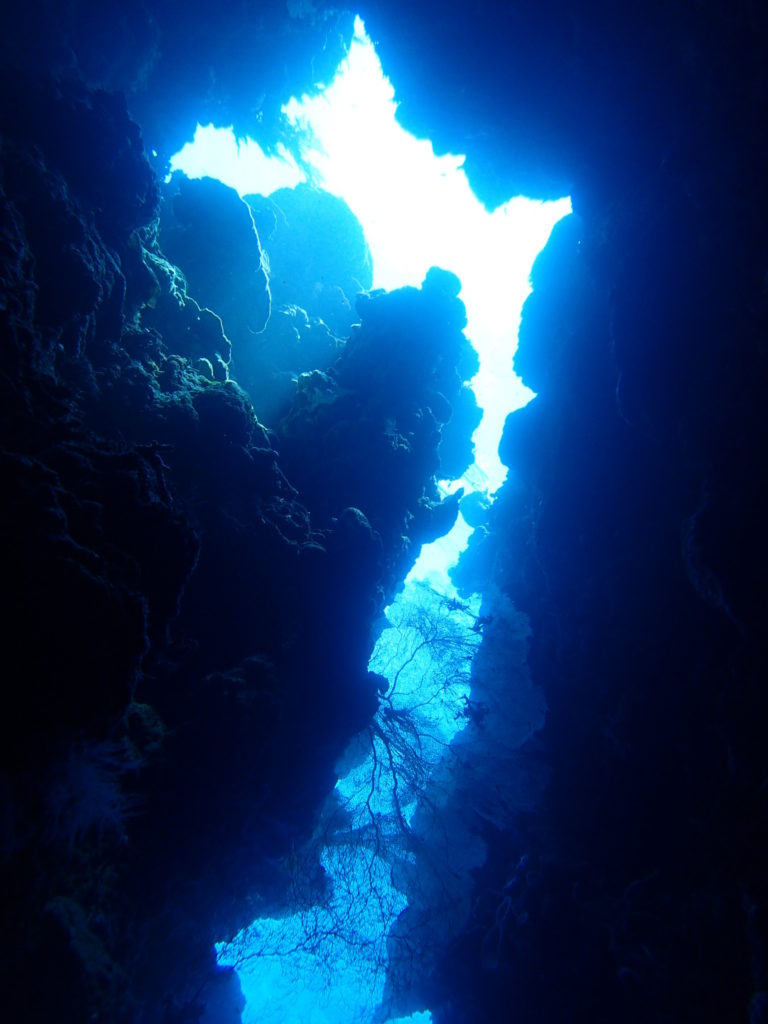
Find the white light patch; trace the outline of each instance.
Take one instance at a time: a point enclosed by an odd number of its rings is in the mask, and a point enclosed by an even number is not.
[[[268,194],[282,187],[292,188],[307,180],[293,157],[281,143],[276,148],[276,155],[267,155],[253,139],[236,139],[232,128],[217,128],[210,124],[206,126],[198,124],[192,142],[187,144],[170,160],[170,172],[180,170],[189,178],[213,177],[234,189],[242,196],[253,193]]]
[[[471,383],[485,416],[474,436],[477,466],[485,475],[488,492],[493,493],[507,476],[497,451],[505,417],[533,396],[513,372],[512,365],[522,305],[530,290],[529,275],[534,258],[544,246],[555,223],[571,211],[570,198],[547,203],[518,197],[489,212],[472,192],[462,167],[464,156],[436,156],[430,141],[413,138],[397,122],[394,92],[360,18],[347,56],[331,84],[317,95],[291,99],[282,109],[287,118],[302,134],[302,157],[313,171],[315,183],[346,201],[361,223],[373,257],[374,287],[388,289],[421,283],[431,265],[438,265],[459,275],[468,318],[467,334],[480,356],[480,371]],[[215,176],[242,194],[271,192],[303,182],[305,176],[285,147],[278,147],[277,156],[266,156],[254,140],[237,141],[231,130],[198,127],[194,142],[186,145],[170,164],[192,177]]]

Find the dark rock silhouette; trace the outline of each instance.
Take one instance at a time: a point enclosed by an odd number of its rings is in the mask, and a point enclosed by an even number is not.
[[[271,435],[256,417],[250,398],[229,374],[230,339],[239,346],[268,316],[268,293],[259,244],[247,205],[218,183],[192,181],[165,191],[174,212],[158,219],[158,191],[123,103],[81,87],[24,78],[3,126],[3,376],[2,463],[10,499],[3,511],[4,604],[3,651],[10,690],[3,720],[3,862],[9,897],[3,906],[3,934],[16,936],[2,966],[3,1005],[31,1019],[56,1018],[60,999],[67,1019],[166,1020],[169,1012],[189,1013],[200,992],[224,991],[215,974],[212,942],[250,922],[256,890],[264,906],[280,906],[287,878],[276,866],[311,829],[314,813],[333,785],[335,759],[376,710],[378,679],[366,670],[372,625],[428,534],[443,529],[433,476],[439,432],[425,407],[439,360],[434,353],[414,369],[408,417],[427,424],[418,458],[390,461],[375,440],[386,432],[387,394],[366,392],[366,379],[380,379],[388,350],[384,333],[365,357],[364,380],[344,380],[344,393],[356,406],[355,431],[345,434],[339,409],[324,423],[341,441],[330,492],[318,486],[307,439],[291,451],[288,439],[317,426],[294,385],[286,430]],[[96,156],[84,171],[71,157],[96,141],[105,148],[102,180]],[[418,325],[425,342],[445,328],[429,319],[434,299]],[[466,342],[458,331],[445,354],[453,359]],[[371,479],[361,486],[355,475],[362,466]],[[66,125],[67,146],[58,143],[59,126]],[[277,437],[287,446],[283,458],[272,444]]]
[[[371,627],[423,538],[445,527],[458,502],[435,505],[440,441],[452,472],[467,458],[472,411],[461,386],[473,369],[454,281],[434,273],[421,288],[365,297],[346,339],[346,276],[276,322],[266,386],[238,377],[237,327],[222,307],[230,287],[181,277],[163,243],[157,170],[206,119],[290,145],[278,111],[286,96],[329,76],[343,52],[353,16],[322,5],[244,4],[201,12],[174,6],[28,2],[7,5],[0,44],[0,312],[4,706],[0,830],[4,885],[2,1003],[8,1020],[150,1022],[209,1019],[216,1002],[237,1012],[238,991],[216,971],[210,945],[265,910],[285,906],[284,857],[311,831],[317,807],[334,784],[334,759],[376,706],[378,681],[366,672]],[[462,589],[494,587],[530,621],[528,668],[548,707],[545,728],[518,750],[514,770],[535,775],[534,799],[476,824],[488,854],[476,866],[466,928],[430,938],[428,969],[409,978],[411,1004],[431,1007],[438,1022],[761,1021],[768,991],[766,916],[766,419],[766,11],[763,4],[563,4],[378,4],[360,7],[400,99],[399,118],[444,151],[465,152],[471,183],[490,206],[514,193],[573,196],[575,217],[560,226],[535,268],[516,367],[539,397],[509,420],[500,450],[512,471],[455,575]],[[269,209],[258,209],[256,231],[270,235]],[[499,669],[518,672],[519,644]],[[484,721],[477,715],[467,741],[480,742]]]

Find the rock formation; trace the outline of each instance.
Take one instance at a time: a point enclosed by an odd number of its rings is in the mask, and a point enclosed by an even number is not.
[[[203,13],[170,5],[29,2],[10,4],[0,46],[0,308],[4,705],[2,721],[3,1008],[14,1021],[200,1021],[209,1005],[239,1005],[231,978],[216,971],[211,945],[285,899],[285,862],[333,785],[335,757],[376,708],[378,682],[366,672],[372,626],[422,540],[447,528],[459,502],[437,503],[441,432],[453,406],[464,428],[444,451],[452,473],[466,460],[472,416],[462,389],[472,365],[451,275],[433,273],[420,287],[354,301],[344,280],[324,283],[321,306],[286,296],[265,363],[280,398],[236,370],[269,317],[263,226],[270,218],[216,187],[190,186],[186,202],[160,183],[166,161],[206,118],[274,143],[288,140],[277,116],[284,97],[328,76],[342,54],[353,16],[320,3],[244,4]],[[511,474],[455,574],[461,588],[494,590],[531,623],[527,672],[548,706],[545,728],[520,749],[516,769],[536,777],[536,799],[476,824],[486,845],[465,930],[431,955],[415,995],[439,1022],[763,1021],[768,1013],[766,805],[766,328],[767,15],[763,4],[593,4],[587,13],[564,3],[406,5],[369,1],[360,8],[398,93],[401,119],[445,150],[465,152],[471,183],[489,205],[513,195],[573,195],[574,217],[560,225],[535,268],[515,366],[538,397],[508,421],[501,450]],[[212,191],[238,222],[242,246],[199,274],[183,233],[204,230]],[[519,672],[520,643],[512,643],[508,672]]]

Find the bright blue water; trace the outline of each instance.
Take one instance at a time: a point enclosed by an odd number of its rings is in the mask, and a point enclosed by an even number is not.
[[[388,622],[371,655],[370,668],[389,679],[389,689],[370,728],[352,744],[339,768],[340,780],[325,810],[310,848],[293,854],[294,912],[278,919],[261,918],[218,950],[221,963],[237,965],[246,998],[244,1024],[372,1024],[392,1020],[381,1005],[391,944],[389,930],[406,908],[404,880],[420,869],[412,817],[425,790],[440,773],[455,736],[465,726],[473,659],[481,634],[475,629],[481,597],[460,603],[447,576],[472,532],[462,518],[444,539],[424,548],[400,595],[387,611]],[[531,265],[557,221],[571,211],[569,199],[546,203],[517,198],[490,212],[475,198],[463,173],[461,156],[436,157],[429,142],[411,137],[396,123],[394,94],[359,18],[349,54],[333,82],[317,96],[290,100],[283,112],[307,142],[301,154],[316,183],[345,199],[362,224],[374,259],[374,286],[388,288],[420,283],[432,264],[457,272],[468,317],[467,333],[480,357],[480,370],[471,383],[485,415],[475,435],[476,461],[461,481],[443,481],[446,494],[458,486],[494,492],[506,477],[497,450],[505,417],[532,396],[512,373],[512,358]],[[195,141],[175,156],[172,166],[192,176],[213,175],[245,194],[293,187],[306,176],[285,150],[268,158],[253,141],[237,145],[231,130],[198,128]],[[313,890],[317,859],[331,883],[330,893]],[[535,699],[530,719],[540,723],[544,705]],[[427,1011],[406,1019],[424,1024],[431,1019]]]

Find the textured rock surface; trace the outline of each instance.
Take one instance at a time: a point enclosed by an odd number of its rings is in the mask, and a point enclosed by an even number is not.
[[[407,416],[432,423],[418,459],[391,460],[377,438],[386,434],[387,333],[414,330],[407,309],[395,310],[366,351],[363,331],[355,379],[343,380],[343,359],[332,386],[356,406],[353,432],[339,407],[324,409],[323,433],[339,435],[339,454],[326,487],[318,486],[312,441],[323,439],[294,385],[284,433],[271,436],[257,418],[248,394],[229,376],[230,337],[236,348],[267,321],[269,295],[249,208],[229,190],[210,181],[167,190],[174,210],[158,221],[159,191],[122,100],[79,86],[6,75],[1,170],[3,375],[0,456],[9,500],[2,510],[3,646],[8,692],[2,727],[2,859],[8,895],[3,907],[3,1004],[15,1019],[195,1020],[209,1000],[238,1000],[214,969],[212,943],[249,923],[260,909],[280,907],[287,882],[285,859],[311,829],[318,806],[335,784],[334,760],[377,707],[376,678],[367,672],[373,622],[418,549],[416,541],[452,514],[438,507],[433,476],[439,432],[425,405],[437,381],[438,349],[414,367]],[[418,329],[427,349],[448,342],[442,379],[460,385],[454,363],[466,340],[445,328],[426,297]],[[272,441],[297,441],[281,459]]]
[[[357,299],[361,321],[328,373],[312,372],[299,377],[295,402],[276,433],[289,478],[295,480],[322,522],[347,506],[360,509],[383,539],[389,595],[415,557],[421,544],[445,533],[456,518],[459,496],[441,503],[434,480],[439,470],[440,426],[433,409],[443,410],[461,391],[463,380],[474,372],[477,357],[463,333],[466,316],[461,300],[433,286],[430,274],[421,289],[405,288],[388,293],[366,293]]]
[[[142,127],[150,155],[157,150],[160,169],[193,136],[196,123],[234,124],[239,134],[250,134],[272,145],[283,130],[279,109],[289,95],[311,89],[331,76],[343,57],[351,35],[354,13],[343,10],[323,10],[311,1],[247,0],[233,8],[214,7],[186,10],[170,0],[126,6],[118,0],[110,0],[99,6],[85,0],[63,4],[42,0],[27,3],[11,0],[2,40],[2,66],[49,71],[125,95]]]
[[[337,360],[354,324],[359,320],[355,307],[355,296],[372,285],[372,260],[362,229],[346,202],[319,189],[303,185],[294,190],[280,189],[267,198],[259,195],[246,196],[266,254],[273,313],[261,334],[235,352],[233,372],[249,393],[260,416],[271,425],[285,416],[296,394],[296,376],[316,370],[325,371]]]
[[[188,294],[194,297],[199,305],[212,311],[221,319],[224,332],[237,349],[247,349],[267,324],[271,309],[270,292],[259,239],[249,208],[230,188],[213,179],[190,180],[177,172],[164,190],[158,241],[163,253],[185,276]]]
[[[300,184],[296,189],[279,189],[266,200],[261,197],[245,197],[257,210],[267,207],[275,221],[267,227],[264,243],[268,249],[271,269],[270,288],[276,305],[299,305],[311,317],[322,319],[337,338],[346,338],[353,323],[358,322],[353,305],[356,295],[372,286],[372,258],[360,224],[343,200],[319,189]]]
[[[281,858],[308,828],[332,777],[333,754],[373,707],[376,686],[364,676],[370,617],[402,567],[403,517],[435,516],[430,490],[444,382],[429,351],[392,408],[390,351],[412,333],[431,336],[427,289],[369,299],[353,342],[280,402],[281,444],[257,421],[245,392],[227,378],[226,317],[202,313],[156,245],[157,186],[123,100],[98,88],[123,89],[161,163],[207,117],[274,139],[279,102],[335,66],[351,15],[311,17],[311,4],[246,4],[194,16],[171,6],[27,3],[12,5],[2,38],[2,99],[0,238],[0,445],[8,500],[3,508],[5,710],[2,724],[3,1004],[19,1020],[194,1020],[222,979],[212,972],[209,944],[281,899]],[[492,580],[531,621],[529,669],[549,708],[546,727],[520,759],[551,781],[540,801],[503,823],[479,825],[489,853],[477,876],[470,922],[416,992],[442,1022],[519,1021],[762,1021],[767,1000],[765,475],[766,203],[766,13],[763,4],[593,4],[587,13],[563,4],[376,4],[361,6],[401,100],[400,117],[452,151],[465,151],[471,180],[490,203],[518,190],[541,196],[571,192],[578,219],[562,225],[536,268],[517,367],[540,397],[510,421],[501,449],[513,472],[456,577],[468,588]],[[302,448],[317,415],[338,493],[332,500]],[[390,473],[384,504],[359,453],[365,437]],[[461,318],[443,279],[440,299],[455,339]],[[344,428],[344,401],[369,432]],[[316,611],[336,604],[339,617],[322,621]],[[54,83],[22,70],[63,72]]]

